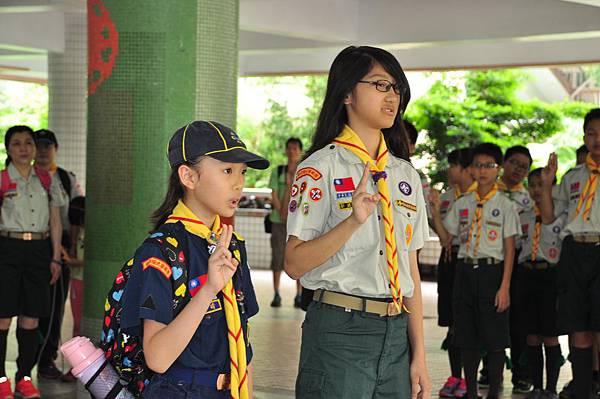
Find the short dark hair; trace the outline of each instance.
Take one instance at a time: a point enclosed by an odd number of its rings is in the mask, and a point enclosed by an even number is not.
[[[416,144],[416,143],[418,139],[418,132],[415,126],[409,121],[405,119],[404,118],[403,122],[409,141],[412,145]]]
[[[582,145],[578,148],[577,148],[576,152],[576,156],[584,155],[585,154],[589,153],[589,150],[585,144],[583,145]]]
[[[290,143],[297,143],[301,151],[303,149],[303,145],[301,140],[299,138],[295,137],[291,137],[287,139],[285,147],[286,149]]]
[[[503,161],[503,157],[501,148],[497,145],[492,143],[481,143],[474,147],[472,151],[472,160],[478,155],[484,155],[491,156],[495,161],[499,165],[501,165]]]
[[[541,178],[541,175],[543,168],[536,168],[529,173],[528,178],[529,179],[531,179],[533,177]],[[556,175],[553,180],[553,184],[554,186],[557,182],[557,180]]]
[[[585,115],[584,120],[583,128],[585,132],[585,128],[586,129],[588,124],[593,120],[600,119],[600,108],[595,108],[593,109],[592,109]]]
[[[521,145],[517,145],[507,149],[504,156],[504,161],[506,161],[516,154],[521,154],[526,156],[529,160],[529,164],[531,165],[533,161],[533,160],[529,151],[527,147]]]
[[[7,153],[7,157],[5,163],[7,167],[12,160],[8,154],[8,151],[10,140],[14,134],[21,132],[28,133],[35,142],[35,135],[33,130],[29,126],[23,125],[16,125],[9,128],[6,133],[4,139],[5,148]]]
[[[466,168],[471,165],[472,161],[471,149],[467,147],[464,148],[456,149],[450,152],[447,159],[449,164],[453,164],[461,166],[462,168]]]

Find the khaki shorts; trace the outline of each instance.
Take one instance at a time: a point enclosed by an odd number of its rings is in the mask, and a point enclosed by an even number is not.
[[[286,243],[287,235],[286,228],[286,224],[284,223],[273,222],[272,227],[272,231],[270,240],[271,244],[272,251],[271,264],[271,269],[274,271],[282,271],[284,268],[284,255]]]

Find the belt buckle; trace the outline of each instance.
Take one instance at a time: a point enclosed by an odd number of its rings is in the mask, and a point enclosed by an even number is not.
[[[24,233],[23,232],[22,238],[23,240],[30,241],[32,240],[32,233],[28,232]]]
[[[400,312],[397,308],[394,302],[392,301],[387,304],[387,316],[395,316],[399,314],[400,314]]]
[[[216,387],[218,391],[231,389],[230,388],[230,374],[219,374],[217,378]]]

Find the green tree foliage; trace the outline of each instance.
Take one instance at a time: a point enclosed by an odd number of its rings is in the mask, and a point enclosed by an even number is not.
[[[569,103],[550,104],[537,100],[523,100],[517,97],[518,91],[528,79],[526,72],[513,69],[466,72],[463,79],[457,79],[445,74],[433,84],[428,93],[409,105],[407,116],[419,130],[424,130],[428,133],[425,142],[417,148],[417,156],[426,154],[432,158],[429,175],[433,182],[445,181],[446,159],[449,152],[457,148],[474,145],[481,142],[493,142],[504,148],[519,144],[524,145],[543,142],[564,129],[563,117],[582,117],[590,108],[589,104]]]
[[[310,104],[303,116],[291,116],[287,104],[283,101],[269,100],[268,110],[264,120],[255,127],[248,119],[239,119],[238,124],[238,132],[248,146],[267,158],[271,163],[271,170],[277,166],[286,162],[285,151],[285,143],[290,136],[300,138],[305,148],[309,145],[313,133],[324,96],[327,77],[320,75],[295,77],[291,80],[304,86],[306,95],[310,100]],[[246,187],[266,187],[268,183],[270,172],[258,171],[250,169],[247,174],[246,181]],[[280,84],[282,79],[290,80],[289,76],[284,78],[264,78],[261,84],[266,85]]]
[[[0,136],[2,140],[0,144],[0,165],[3,165],[6,154],[4,146],[4,136],[8,128],[14,125],[27,125],[36,130],[40,128],[46,128],[48,121],[48,95],[47,86],[40,85],[29,83],[25,83],[5,81],[0,81]]]

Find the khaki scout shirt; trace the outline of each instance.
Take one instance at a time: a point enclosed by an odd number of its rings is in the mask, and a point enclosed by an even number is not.
[[[483,205],[480,238],[477,258],[492,257],[499,261],[504,259],[504,239],[520,233],[519,215],[515,204],[504,195],[498,192]],[[458,258],[472,257],[476,242],[477,226],[473,229],[469,251],[467,247],[468,235],[477,205],[476,192],[465,195],[455,202],[444,220],[444,225],[449,233],[459,237],[460,246]]]
[[[313,154],[299,165],[295,182],[292,187],[287,224],[288,236],[295,236],[304,241],[312,240],[327,232],[352,214],[352,195],[362,176],[364,165],[358,157],[345,148],[330,144]],[[377,209],[337,252],[321,265],[302,276],[301,282],[304,287],[311,289],[322,289],[368,297],[391,297],[386,252],[384,225],[380,203]],[[418,174],[411,164],[390,154],[385,169],[391,197],[395,236],[398,252],[399,279],[403,296],[409,297],[413,296],[414,284],[410,273],[409,252],[421,248],[428,237],[428,228],[421,182]],[[373,194],[378,192],[371,178],[367,185],[367,192]]]
[[[501,192],[505,195],[512,201],[513,201],[517,209],[522,225],[525,221],[521,219],[521,215],[525,212],[529,212],[533,211],[534,202],[531,198],[529,193],[527,189],[523,188],[517,191],[503,190],[499,188],[499,192]],[[515,248],[519,250],[522,246],[521,236],[519,233],[515,239]]]
[[[12,163],[8,165],[8,170],[11,182],[16,183],[16,190],[9,190],[4,196],[0,213],[0,231],[25,232],[30,232],[41,233],[49,231],[49,205],[55,207],[59,207],[64,205],[64,199],[61,193],[60,185],[57,178],[52,178],[50,189],[51,201],[49,201],[47,193],[40,181],[33,167],[28,180],[24,179]]]
[[[567,216],[564,211],[552,224],[541,224],[540,236],[536,258],[537,261],[546,261],[553,264],[558,262],[562,243],[560,236],[566,221]],[[536,220],[535,211],[531,210],[521,214],[522,240],[522,248],[519,257],[519,263],[527,261],[531,261],[531,253],[533,249],[533,241],[535,230],[535,226]]]
[[[589,172],[587,166],[582,164],[576,166],[563,176],[558,192],[556,194],[554,204],[555,215],[558,216],[565,212],[567,213],[567,220],[566,225],[560,235],[563,240],[567,235],[580,234],[600,234],[600,184],[597,186],[592,204],[589,220],[583,221],[583,214],[585,203],[576,218],[575,214],[579,198],[584,189],[589,176]]]

